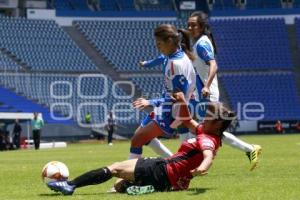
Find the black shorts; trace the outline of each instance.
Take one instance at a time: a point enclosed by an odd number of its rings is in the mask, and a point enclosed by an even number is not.
[[[169,182],[166,170],[166,162],[164,159],[160,158],[139,158],[137,162],[135,167],[134,174],[135,180],[135,184],[141,186],[150,185],[154,186],[155,190],[159,191],[163,191],[170,190],[171,186]]]

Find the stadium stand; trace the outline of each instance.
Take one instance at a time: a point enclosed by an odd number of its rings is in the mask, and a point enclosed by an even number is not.
[[[220,70],[238,70],[271,69],[292,69],[291,53],[288,44],[288,39],[287,32],[283,18],[274,19],[270,19],[242,19],[212,20],[213,31],[219,51],[218,52],[217,57]],[[282,38],[279,41],[278,38]]]
[[[53,6],[57,9],[60,10],[73,10],[74,8],[74,7],[69,0],[56,0],[53,2]],[[48,1],[51,6],[52,4],[49,2],[51,1]]]
[[[251,73],[227,74],[222,75],[221,79],[223,82],[229,95],[230,103],[231,101],[231,107],[236,110],[239,102],[242,106],[249,102],[262,103],[264,107],[264,116],[263,120],[294,120],[300,118],[300,108],[299,93],[298,95],[295,83],[295,77],[292,72],[281,72],[261,73],[257,73],[253,72]],[[258,117],[261,113],[249,113],[249,117]],[[245,120],[245,116],[241,116],[241,119]],[[253,108],[255,109],[255,105]]]
[[[300,0],[294,0],[294,7],[300,7]]]
[[[26,74],[22,73],[16,74],[10,73],[12,74],[1,74],[1,84],[8,88],[10,88],[17,93],[23,94],[25,98],[33,100],[42,105],[46,105],[47,108],[52,108],[56,113],[60,113],[62,116],[58,116],[55,118],[71,118],[76,121],[83,121],[85,113],[90,112],[92,115],[92,123],[98,123],[105,122],[106,118],[105,112],[106,113],[112,109],[114,105],[118,111],[114,114],[118,117],[117,121],[127,124],[133,124],[138,123],[136,117],[131,117],[136,114],[131,105],[132,99],[128,98],[127,94],[117,85],[114,84],[111,78],[108,77],[89,75],[90,76],[46,74]],[[144,116],[144,113],[140,114]]]
[[[248,0],[250,1],[246,1],[245,6],[244,8],[249,9],[259,9],[266,8],[271,9],[276,8],[280,8],[282,7],[281,2],[280,0]],[[240,8],[239,4],[235,3],[235,1],[231,0],[215,0],[213,4],[213,9],[218,10],[227,10],[240,9]]]
[[[117,2],[114,0],[103,0],[105,1],[100,1],[100,7],[101,11],[118,11],[119,9]]]
[[[24,62],[33,70],[50,70],[73,71],[92,71],[96,70],[96,66],[91,61],[75,44],[63,30],[62,28],[57,25],[54,21],[48,20],[28,20],[24,18],[12,18],[0,17],[0,25],[1,29],[0,36],[0,42],[6,50]]]
[[[156,71],[160,68],[147,69],[138,67],[138,61],[142,59],[148,59],[153,58],[159,55],[154,43],[153,30],[156,26],[162,23],[171,23],[175,24],[179,27],[184,27],[186,22],[180,21],[109,21],[76,21],[75,25],[87,39],[113,66],[118,71]],[[142,39],[143,44],[140,43]]]
[[[46,108],[27,99],[26,98],[19,95],[8,89],[1,87],[0,88],[0,94],[1,92],[0,98],[0,102],[2,103],[0,107],[1,112],[28,112],[32,113],[33,112],[37,112],[42,113],[43,117],[47,123],[57,123],[57,121],[53,120],[49,111],[50,110]],[[61,123],[72,123],[72,121],[64,120],[59,122]],[[56,113],[57,116],[60,113]],[[1,82],[3,81],[2,79]]]
[[[233,1],[231,0],[215,0],[215,4],[214,2],[213,7],[215,9],[231,9],[235,8],[235,5]]]
[[[136,10],[135,5],[133,0],[118,0],[118,5],[120,6],[120,10],[123,11],[134,11]]]
[[[86,0],[51,0],[53,1],[49,0],[47,1],[49,9],[50,8],[54,8],[58,10],[84,10],[89,11],[88,5]]]
[[[143,93],[144,96],[150,98],[157,98],[161,97],[161,94],[163,90],[163,86],[161,84],[157,84],[163,82],[163,77],[161,74],[160,76],[148,75],[149,76],[133,77],[131,78],[132,82],[139,87],[139,88]]]
[[[20,66],[12,60],[9,58],[4,54],[0,51],[0,70],[6,71],[7,70],[19,70],[20,68]]]
[[[75,43],[64,30],[51,20],[29,20],[22,18],[9,18],[1,16],[0,21],[0,41],[1,45],[0,58],[0,68],[1,72],[16,70],[16,73],[4,73],[0,75],[3,92],[8,91],[44,109],[45,116],[49,115],[49,109],[53,109],[58,116],[71,117],[72,120],[82,120],[86,112],[90,112],[94,123],[102,123],[106,118],[103,105],[107,106],[107,110],[111,110],[116,103],[123,103],[118,109],[128,109],[115,114],[119,116],[128,116],[135,112],[131,106],[132,99],[123,99],[112,95],[113,80],[108,77],[108,95],[102,98],[96,97],[103,93],[103,83],[99,77],[83,79],[78,89],[79,73],[106,73],[99,70],[80,48]],[[296,87],[286,25],[283,18],[240,18],[238,19],[214,19],[210,21],[212,26],[218,49],[217,59],[223,85],[227,92],[231,106],[236,110],[238,102],[244,104],[250,101],[262,102],[266,111],[264,120],[286,120],[299,119],[299,97]],[[73,26],[83,34],[86,39],[106,60],[117,73],[129,74],[129,77],[144,95],[148,97],[158,97],[161,87],[162,79],[160,66],[150,69],[138,67],[138,61],[154,58],[160,54],[156,49],[152,30],[158,25],[164,23],[171,23],[178,27],[186,28],[186,20],[171,21],[143,20],[119,21],[115,20],[105,21],[98,20],[82,20],[73,21]],[[173,4],[164,0],[150,1],[144,0],[144,5],[134,4],[134,0],[100,0],[99,5],[99,12],[110,11],[116,12],[123,11],[151,11],[174,10]],[[57,10],[79,11],[90,12],[85,0],[57,0],[53,2]],[[248,1],[247,8],[254,9],[261,7],[276,8],[280,7],[280,1],[254,0]],[[18,102],[0,99],[0,111],[27,111],[27,108],[15,106]],[[216,1],[213,9],[226,10],[237,10],[232,0]],[[29,67],[28,73],[18,73],[20,66],[3,51],[7,52]],[[137,124],[144,114],[138,113],[139,118],[127,119],[119,121],[123,124]],[[300,49],[300,17],[295,20],[299,47]],[[124,96],[127,94],[117,86],[116,91],[119,96]],[[287,90],[287,95],[280,94]],[[54,74],[59,71],[60,75]],[[21,29],[25,31],[16,31]],[[21,103],[25,105],[29,103]]]
[[[139,1],[138,6],[139,4],[140,10],[145,11],[167,11],[174,10],[174,5],[172,1],[166,0],[141,0],[143,1]]]
[[[85,0],[73,0],[69,2],[72,4],[73,4],[75,9],[80,10],[89,10],[89,9],[87,5],[87,1]]]
[[[219,50],[218,59],[220,70],[263,69],[291,69],[292,65],[290,52],[288,44],[288,38],[283,18],[276,19],[256,19],[212,20],[213,31]],[[157,21],[129,21],[125,22],[107,21],[76,21],[75,25],[85,36],[96,49],[115,67],[117,71],[134,71],[157,70],[157,68],[153,69],[145,69],[137,68],[137,61],[145,57],[150,58],[156,57],[158,53],[154,45],[153,34],[153,28],[159,24],[165,22]],[[171,22],[178,27],[185,27],[185,22],[179,20]],[[145,43],[143,46],[139,43],[141,39]],[[278,41],[278,37],[283,39]],[[138,29],[135,27],[141,27]],[[130,36],[135,35],[135,37]]]
[[[300,47],[300,18],[296,18],[295,21],[296,32],[297,38],[297,42],[299,49]]]

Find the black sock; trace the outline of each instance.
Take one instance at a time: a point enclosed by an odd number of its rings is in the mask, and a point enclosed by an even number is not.
[[[73,180],[72,181],[68,181],[68,184],[73,185],[75,185],[75,187],[81,187],[89,185],[94,185],[102,183],[112,178],[112,174],[110,170],[106,167],[104,167],[102,168],[90,171],[79,176]]]

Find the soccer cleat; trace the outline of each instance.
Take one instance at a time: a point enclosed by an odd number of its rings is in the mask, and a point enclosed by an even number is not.
[[[253,171],[257,166],[259,160],[259,156],[260,156],[262,151],[262,147],[259,145],[253,145],[254,149],[253,151],[249,152],[246,153],[247,157],[249,158],[250,164],[250,171]]]
[[[131,186],[126,189],[127,194],[130,195],[138,195],[151,193],[155,191],[154,187],[152,185],[149,185],[145,186]]]
[[[72,195],[75,189],[75,186],[70,185],[66,182],[68,181],[55,181],[47,183],[47,186],[52,190],[56,192],[60,192],[65,195]]]

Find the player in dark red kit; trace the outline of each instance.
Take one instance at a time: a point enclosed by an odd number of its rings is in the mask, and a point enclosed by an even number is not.
[[[185,101],[183,92],[172,94],[175,102],[174,106],[179,106],[180,109],[178,117],[190,130],[196,134],[196,138],[190,139],[182,143],[178,151],[173,156],[166,158],[147,158],[133,159],[115,163],[109,166],[90,171],[78,177],[71,181],[57,181],[48,183],[48,187],[53,190],[68,195],[72,195],[75,189],[83,186],[99,184],[105,182],[114,176],[125,180],[119,185],[124,186],[131,186],[127,188],[127,194],[141,194],[156,191],[183,190],[188,188],[191,179],[198,175],[205,175],[211,165],[217,150],[221,144],[221,136],[224,130],[228,127],[234,116],[233,113],[218,103],[211,103],[208,107],[209,111],[204,120],[203,124],[199,124],[191,118],[188,107]],[[121,192],[121,187],[116,187],[119,192]]]

